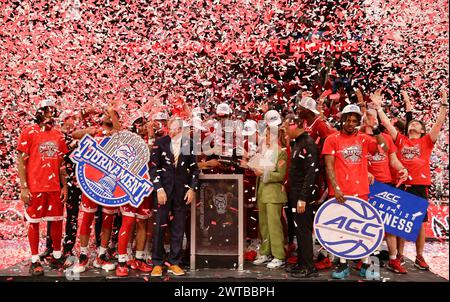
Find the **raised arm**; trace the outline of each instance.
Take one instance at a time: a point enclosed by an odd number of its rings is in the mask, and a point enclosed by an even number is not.
[[[389,119],[382,109],[383,98],[381,94],[381,90],[377,90],[375,93],[370,96],[373,105],[377,111],[381,121],[383,125],[388,131],[394,141],[396,140],[398,133],[396,129],[391,123]]]
[[[413,108],[411,104],[409,96],[406,91],[401,91],[401,93],[405,102],[405,125],[406,125],[405,129],[404,134],[407,135],[407,127],[410,121],[412,121],[413,117],[412,108]]]
[[[431,130],[429,133],[432,142],[436,142],[441,129],[444,123],[447,116],[447,112],[449,104],[448,103],[448,98],[447,93],[443,90],[441,90],[441,96],[442,94],[441,101],[441,105],[438,117]]]

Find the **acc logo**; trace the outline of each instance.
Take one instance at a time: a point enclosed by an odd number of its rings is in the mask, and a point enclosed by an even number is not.
[[[99,142],[89,135],[85,135],[79,143],[79,147],[72,154],[71,159],[76,165],[76,174],[77,180],[81,187],[83,193],[90,199],[96,203],[105,206],[120,206],[128,203],[137,208],[146,196],[149,196],[153,189],[153,184],[149,181],[148,168],[149,156],[149,151],[148,147],[144,141],[139,135],[126,131],[116,133],[111,137],[105,137]]]
[[[337,202],[335,198],[326,201],[319,209],[315,216],[314,227],[316,237],[322,246],[329,252],[338,257],[351,260],[364,258],[370,256],[379,246],[382,242],[384,235],[384,225],[380,216],[373,206],[361,199],[349,196],[345,196],[346,202],[342,204]]]

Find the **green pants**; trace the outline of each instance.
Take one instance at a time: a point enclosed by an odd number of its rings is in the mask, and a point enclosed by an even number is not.
[[[282,220],[282,212],[284,204],[275,204],[258,202],[259,216],[259,226],[262,239],[260,250],[260,255],[271,255],[278,259],[283,260],[285,259],[284,238],[283,228],[281,218]]]

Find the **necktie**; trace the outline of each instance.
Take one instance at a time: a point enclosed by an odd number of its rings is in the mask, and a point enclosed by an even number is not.
[[[178,159],[180,154],[180,147],[178,143],[176,141],[172,146],[173,149],[174,161],[175,166],[177,166]]]

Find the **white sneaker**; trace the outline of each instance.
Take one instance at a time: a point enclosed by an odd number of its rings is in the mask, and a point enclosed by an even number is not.
[[[253,262],[254,265],[260,265],[264,264],[268,262],[272,259],[271,256],[263,255],[259,255]]]
[[[277,269],[284,266],[285,264],[286,263],[282,260],[275,258],[270,262],[268,263],[266,267],[270,269]]]
[[[105,260],[99,257],[97,257],[94,261],[93,263],[94,267],[99,268],[101,268],[106,271],[106,272],[111,271],[115,269],[115,264],[109,261],[110,260]]]

